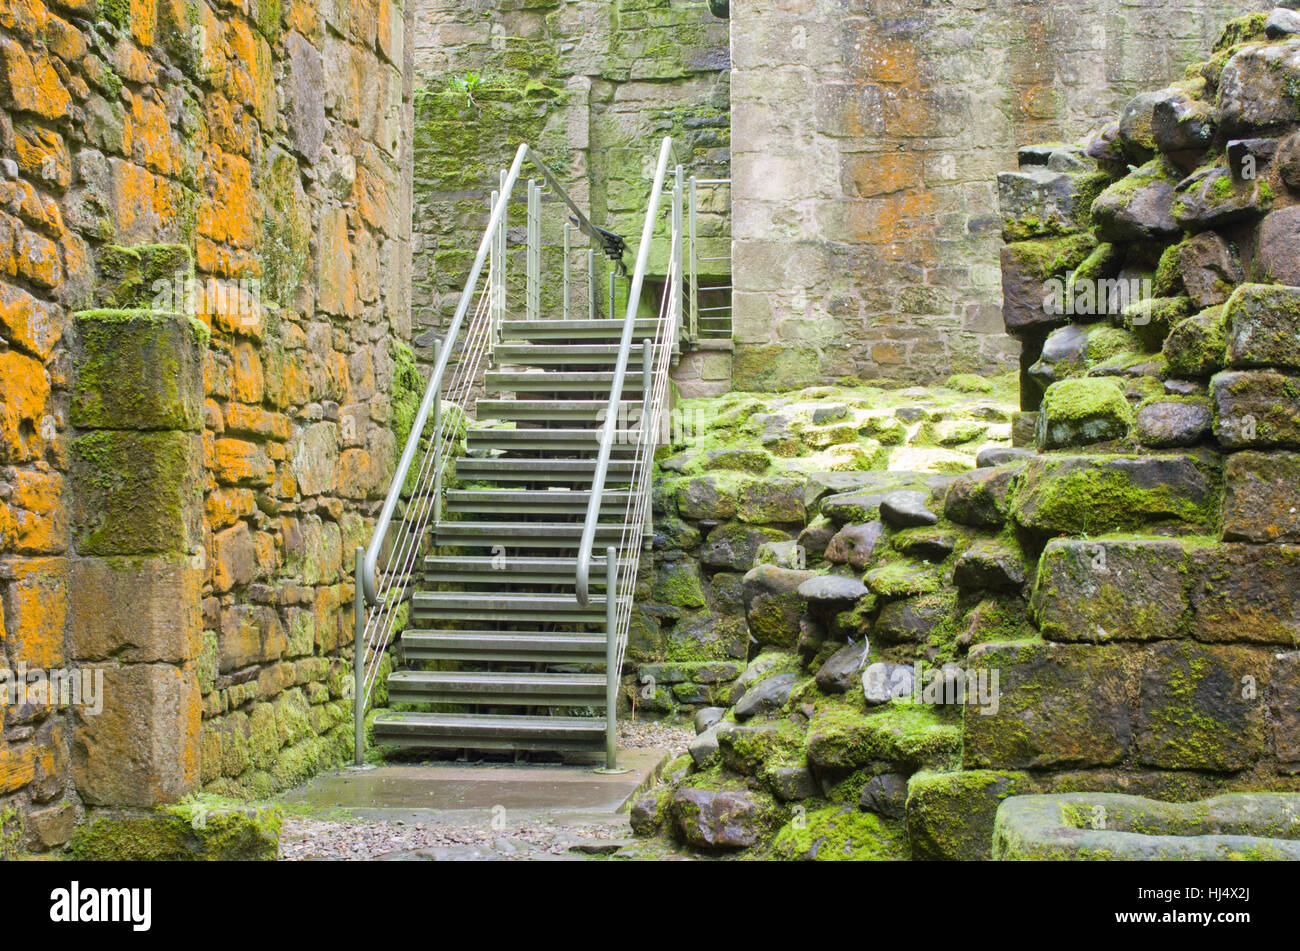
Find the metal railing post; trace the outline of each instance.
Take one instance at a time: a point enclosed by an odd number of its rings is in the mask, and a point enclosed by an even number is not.
[[[693,343],[699,339],[699,320],[698,297],[699,293],[698,274],[697,225],[697,207],[698,203],[697,180],[693,175],[689,183],[688,235],[689,245],[689,316],[688,339]]]
[[[616,313],[616,279],[617,275],[615,271],[611,270],[609,277],[609,319],[615,319]]]
[[[535,180],[529,179],[527,189],[527,237],[526,260],[527,264],[526,281],[526,315],[529,320],[538,320],[540,307],[540,189]]]
[[[680,351],[680,337],[682,329],[682,298],[681,294],[683,253],[683,226],[684,176],[682,166],[678,165],[675,169],[672,210],[672,229],[670,250],[671,260],[669,275],[672,285],[665,290],[669,294],[672,307],[671,345],[675,354]]]
[[[440,458],[442,449],[441,430],[441,389],[434,394],[431,416],[433,422],[432,439],[433,462],[435,477],[432,500],[433,510],[433,519],[435,526],[440,517],[441,509],[441,491],[443,475]],[[442,345],[441,341],[433,341],[433,362],[437,364],[441,351]]]
[[[563,316],[566,321],[570,318],[571,304],[571,225],[567,219],[563,226]]]
[[[589,249],[587,257],[588,265],[588,293],[589,319],[597,319],[598,304],[596,266],[596,253],[594,249]]]
[[[643,376],[642,397],[642,405],[640,425],[643,429],[650,427],[655,421],[651,419],[653,414],[651,404],[653,361],[653,346],[651,340],[647,338],[643,340],[642,369]],[[643,529],[643,543],[649,551],[653,541],[653,515],[651,507],[646,506]],[[641,439],[657,440],[658,433],[643,433]]]
[[[617,763],[617,692],[621,671],[617,670],[617,599],[617,551],[612,545],[606,548],[606,702],[606,771],[619,771]]]
[[[635,319],[644,283],[649,254],[663,194],[669,156],[672,149],[672,137],[665,137],[661,146],[628,296],[628,303],[618,350],[605,420],[599,436],[599,444],[581,540],[579,544],[575,574],[575,595],[578,603],[585,606],[589,600],[591,553],[612,451],[628,362],[635,328]]]
[[[355,551],[354,576],[354,716],[354,765],[364,766],[365,754],[364,722],[365,704],[364,674],[366,649],[365,640],[365,596],[363,588],[364,548],[359,545]]]

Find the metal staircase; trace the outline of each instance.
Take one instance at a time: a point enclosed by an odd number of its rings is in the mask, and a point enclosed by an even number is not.
[[[379,713],[372,722],[377,744],[452,750],[605,751],[607,768],[615,768],[615,703],[638,563],[649,525],[650,470],[667,394],[668,371],[682,331],[683,181],[680,167],[671,191],[664,191],[672,140],[663,141],[623,318],[597,317],[595,247],[620,260],[624,242],[592,224],[528,146],[521,146],[492,201],[492,213],[455,316],[438,350],[430,381],[369,547],[356,553],[356,762],[365,754],[365,713],[386,651],[396,641],[401,659],[386,679],[389,704],[420,705],[418,710]],[[542,181],[528,181],[522,309],[511,305],[520,282],[510,276],[507,213],[525,161],[537,168]],[[542,316],[543,211],[548,201],[562,212],[562,266],[551,289],[564,288],[558,315]],[[641,297],[651,244],[668,240],[666,290],[657,317],[641,317]],[[572,314],[574,228],[588,239],[588,304],[580,318]],[[664,194],[673,197],[667,228],[660,219]]]

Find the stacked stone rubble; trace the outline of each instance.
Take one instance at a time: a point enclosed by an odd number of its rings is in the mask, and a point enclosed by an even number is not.
[[[1117,120],[1083,145],[1024,148],[1018,172],[1003,175],[1005,320],[1024,352],[1017,450],[957,479],[887,482],[818,502],[834,533],[824,550],[846,566],[825,568],[810,557],[811,579],[757,568],[745,580],[766,594],[749,602],[749,628],[780,630],[797,650],[758,657],[738,682],[748,689],[672,769],[669,786],[638,803],[634,821],[641,831],[662,830],[696,848],[749,848],[779,857],[989,858],[996,808],[1008,795],[1107,790],[1183,802],[1226,791],[1293,790],[1300,786],[1296,512],[1300,491],[1295,451],[1300,410],[1300,276],[1294,274],[1300,219],[1291,162],[1300,116],[1287,76],[1300,80],[1300,17],[1282,10],[1232,22],[1212,57],[1173,87],[1137,97]],[[949,698],[905,691],[917,658],[951,666],[938,677],[966,687]],[[1140,292],[1102,310],[1053,306],[1119,280]]]

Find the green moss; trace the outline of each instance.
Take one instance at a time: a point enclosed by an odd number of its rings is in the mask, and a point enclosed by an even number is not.
[[[82,861],[272,861],[276,860],[283,813],[280,807],[271,805],[250,805],[208,795],[195,795],[177,804],[149,812],[100,812],[77,829],[70,845],[71,856]]]
[[[1097,241],[1089,234],[1076,234],[1068,236],[1017,242],[1007,246],[1015,263],[1029,275],[1044,280],[1055,274],[1063,274],[1079,267],[1097,247]]]
[[[1240,45],[1266,39],[1265,26],[1268,17],[1268,13],[1253,13],[1229,20],[1211,51],[1215,53],[1227,52]]]
[[[263,221],[261,254],[262,264],[262,285],[268,299],[281,307],[290,308],[306,275],[310,260],[311,222],[304,202],[299,201],[298,164],[288,153],[278,152],[270,160],[263,178],[263,193],[266,205]]]
[[[787,860],[844,861],[875,861],[906,860],[909,856],[906,835],[901,825],[859,810],[854,806],[830,806],[797,817],[782,828],[774,839],[772,850],[775,857]]]
[[[939,712],[941,708],[907,703],[892,703],[868,712],[861,712],[859,695],[820,703],[808,728],[805,751],[808,761],[819,769],[855,770],[875,761],[882,761],[905,770],[953,767],[960,756],[961,732],[950,711]]]
[[[7,807],[0,811],[0,861],[10,861],[19,857],[23,852],[25,837],[25,831],[23,817],[17,810],[11,807]]]
[[[124,28],[128,25],[130,16],[130,0],[98,0],[97,12],[100,19],[110,23],[119,28]]]

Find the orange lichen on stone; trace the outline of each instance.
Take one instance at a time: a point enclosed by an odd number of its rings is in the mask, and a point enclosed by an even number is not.
[[[20,168],[25,175],[34,180],[43,181],[60,189],[66,188],[71,182],[71,158],[63,137],[56,132],[39,127],[16,128],[14,144],[15,154]]]
[[[33,469],[15,469],[11,479],[12,493],[8,501],[12,517],[14,539],[13,548],[20,552],[36,554],[58,554],[68,550],[69,526],[67,510],[63,502],[64,479],[61,475],[43,465]]]
[[[173,137],[165,106],[155,99],[132,94],[127,115],[127,139],[134,160],[161,175],[172,176],[180,170],[178,146]]]
[[[221,487],[211,490],[207,495],[205,501],[205,515],[210,529],[217,531],[229,527],[241,519],[251,516],[256,510],[255,494],[250,489]]]
[[[43,361],[51,355],[54,346],[62,334],[62,329],[55,306],[39,300],[20,288],[0,282],[0,330],[12,345]]]
[[[128,162],[114,159],[109,161],[113,179],[113,219],[119,236],[153,235],[171,226],[175,221],[177,213],[176,198],[176,186],[142,167]]]
[[[245,249],[254,247],[258,236],[258,217],[254,213],[254,196],[249,161],[241,156],[228,154],[215,149],[208,153],[205,163],[208,184],[199,206],[197,225],[198,233],[219,243],[228,243]]]
[[[848,170],[855,192],[861,197],[871,197],[889,194],[920,184],[920,158],[914,154],[892,151],[849,156],[847,162]]]
[[[11,663],[24,663],[29,667],[53,668],[63,666],[65,661],[64,630],[68,597],[67,584],[67,559],[59,557],[17,558],[9,563],[13,578],[8,587],[5,606],[6,642]]]
[[[919,74],[920,68],[915,45],[907,41],[877,35],[867,34],[862,50],[854,62],[854,72],[858,81],[897,84],[903,84],[915,80]]]
[[[39,455],[43,445],[40,433],[40,425],[50,394],[50,385],[43,363],[11,350],[0,352],[0,381],[4,382],[0,390],[0,463],[11,463],[27,461]]]
[[[270,484],[274,473],[274,467],[260,446],[247,441],[230,438],[221,438],[214,441],[213,445],[211,466],[218,481],[229,486],[241,484],[261,486]]]
[[[11,38],[0,38],[0,97],[18,111],[30,112],[49,119],[61,118],[66,115],[71,99],[70,93],[61,81],[48,56],[37,50],[28,51]]]

